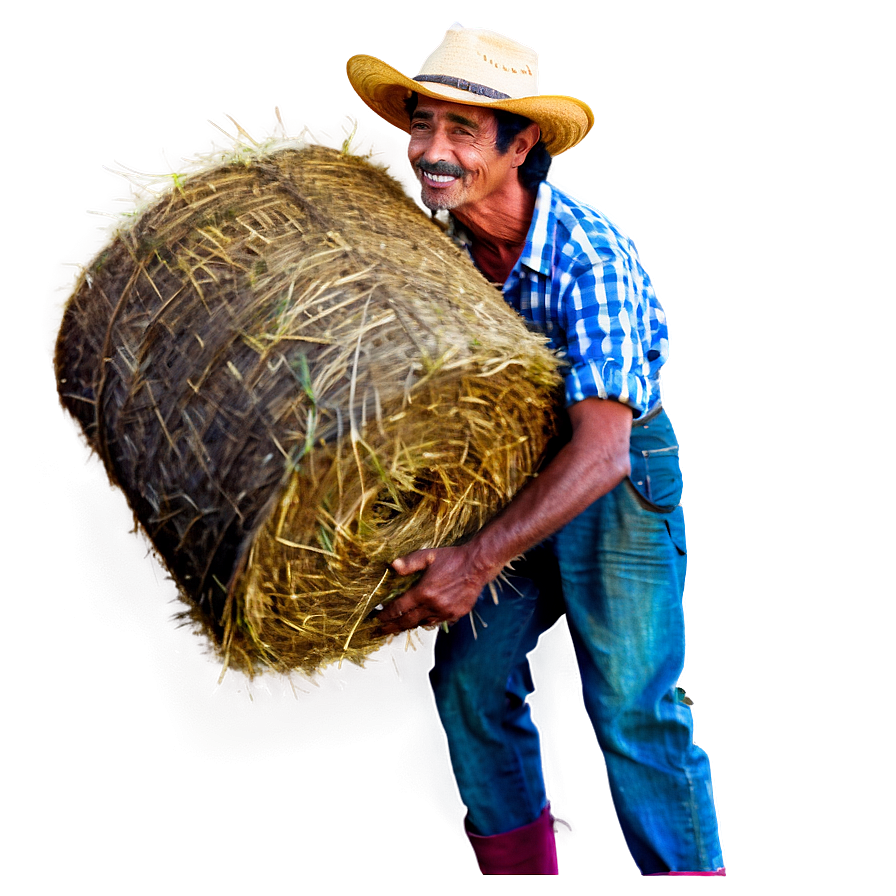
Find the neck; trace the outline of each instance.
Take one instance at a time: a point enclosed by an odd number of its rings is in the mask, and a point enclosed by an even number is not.
[[[472,237],[471,251],[477,267],[492,282],[503,285],[519,257],[525,244],[535,205],[535,196],[517,183],[512,188],[490,196],[473,206],[456,208],[452,213]]]

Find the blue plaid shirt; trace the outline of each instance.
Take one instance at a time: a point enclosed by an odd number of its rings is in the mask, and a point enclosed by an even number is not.
[[[545,182],[540,185],[533,217],[523,252],[502,289],[505,300],[549,339],[550,346],[565,363],[564,372],[567,405],[592,397],[615,399],[633,408],[636,418],[660,404],[659,370],[668,358],[668,338],[665,316],[646,273],[641,267],[634,244],[598,212],[576,201]]]

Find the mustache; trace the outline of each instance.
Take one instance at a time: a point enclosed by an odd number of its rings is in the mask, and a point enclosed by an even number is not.
[[[416,164],[417,169],[431,174],[457,177],[459,178],[465,176],[465,169],[444,161],[430,163],[424,160],[420,160]]]

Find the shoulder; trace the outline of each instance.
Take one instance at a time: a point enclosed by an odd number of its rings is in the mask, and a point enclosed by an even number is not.
[[[592,266],[598,264],[622,264],[628,266],[638,257],[633,242],[596,208],[545,182],[541,185],[544,191],[538,198],[549,201],[550,217],[553,225],[550,229],[555,259],[565,259],[565,266],[574,265]]]

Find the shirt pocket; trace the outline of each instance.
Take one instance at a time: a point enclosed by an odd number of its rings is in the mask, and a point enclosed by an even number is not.
[[[679,463],[679,448],[677,444],[652,447],[640,447],[634,438],[630,451],[631,465],[630,480],[642,498],[657,512],[669,513],[679,505],[682,494],[682,479]]]

